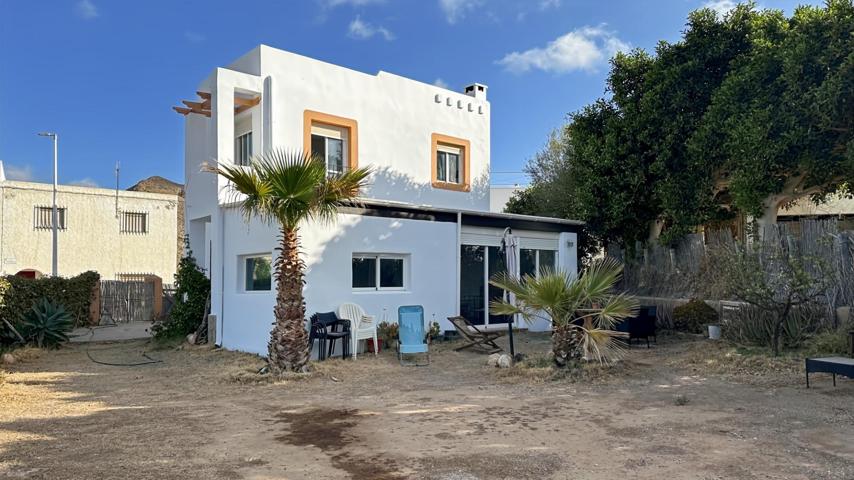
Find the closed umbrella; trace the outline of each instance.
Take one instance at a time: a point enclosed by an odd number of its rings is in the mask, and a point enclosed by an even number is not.
[[[514,277],[518,277],[518,238],[512,235],[512,231],[509,227],[504,230],[502,245],[504,251],[506,268],[508,274]],[[513,335],[513,326],[514,316],[511,314],[508,324],[508,336],[510,347],[510,355],[515,358],[515,353]],[[504,291],[504,300],[510,303],[515,303],[515,297],[511,292]]]

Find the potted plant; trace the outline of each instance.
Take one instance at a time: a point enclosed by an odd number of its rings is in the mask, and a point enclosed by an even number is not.
[[[430,344],[436,339],[440,337],[442,332],[439,323],[434,321],[429,324],[429,328],[427,332],[425,341]]]
[[[397,323],[391,323],[385,321],[378,323],[377,330],[378,340],[388,349],[392,349],[396,348],[399,334],[399,327]]]

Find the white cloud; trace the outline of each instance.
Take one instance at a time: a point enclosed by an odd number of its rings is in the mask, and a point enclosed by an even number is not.
[[[93,19],[99,16],[98,8],[93,4],[91,0],[79,0],[75,5],[75,13],[80,17],[87,20]]]
[[[444,13],[448,22],[449,23],[453,24],[464,18],[468,12],[483,4],[483,0],[439,0],[439,6]]]
[[[68,184],[74,186],[87,187],[99,187],[96,181],[90,177],[85,177],[85,178],[73,181]]]
[[[496,62],[512,73],[523,73],[533,69],[537,69],[549,72],[562,73],[579,70],[586,71],[595,71],[617,52],[630,50],[630,45],[617,37],[614,32],[605,29],[603,25],[595,27],[585,26],[570,32],[548,43],[544,48],[534,48],[521,52],[511,52]]]
[[[561,0],[541,0],[539,4],[539,9],[543,11],[553,8],[559,8],[561,4]]]
[[[10,180],[27,181],[33,181],[34,179],[32,168],[30,165],[18,166],[13,165],[9,164],[4,164],[4,169],[6,177]]]
[[[206,37],[202,34],[197,32],[191,31],[185,31],[184,36],[186,40],[192,43],[200,43],[205,41]]]
[[[358,39],[368,39],[376,35],[382,36],[385,40],[390,41],[394,39],[395,37],[393,33],[387,29],[381,26],[375,26],[362,20],[359,15],[349,24],[348,31],[348,36]]]
[[[731,10],[737,6],[737,2],[733,0],[711,0],[704,3],[701,8],[708,8],[715,11],[721,16],[725,15]]]
[[[450,89],[450,85],[442,79],[441,78],[437,78],[433,83],[434,86],[445,89]]]

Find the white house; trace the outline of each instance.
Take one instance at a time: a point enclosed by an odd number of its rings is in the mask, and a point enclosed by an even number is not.
[[[278,148],[301,149],[323,155],[331,173],[355,166],[372,165],[375,171],[358,207],[343,208],[335,225],[306,224],[299,230],[307,269],[305,293],[308,314],[334,310],[343,302],[355,302],[381,320],[395,321],[399,305],[423,305],[427,321],[438,321],[445,330],[453,328],[446,318],[460,313],[476,323],[494,326],[506,320],[488,315],[488,298],[501,294],[487,284],[488,276],[505,268],[500,239],[507,226],[520,238],[520,264],[524,271],[535,271],[537,266],[556,265],[573,272],[577,269],[576,235],[580,222],[489,212],[490,112],[486,85],[472,84],[459,93],[384,72],[370,75],[262,45],[225,67],[216,69],[198,86],[197,99],[174,109],[185,115],[186,221],[191,246],[212,279],[212,313],[217,316],[217,343],[228,348],[265,354],[273,317],[274,294],[269,276],[269,264],[276,253],[277,229],[256,219],[245,223],[223,178],[200,171],[201,164],[215,160],[244,164],[252,153]]]

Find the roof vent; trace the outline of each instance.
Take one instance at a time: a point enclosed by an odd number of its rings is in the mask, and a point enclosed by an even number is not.
[[[487,91],[488,87],[485,85],[477,83],[469,85],[464,88],[464,93],[469,96],[473,97],[477,99],[486,100],[487,96]]]

